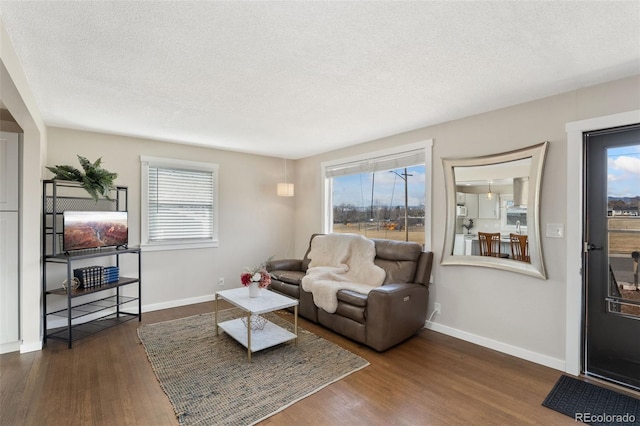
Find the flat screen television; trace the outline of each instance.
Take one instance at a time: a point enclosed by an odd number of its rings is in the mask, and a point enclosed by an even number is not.
[[[128,241],[128,219],[127,212],[121,211],[64,211],[63,216],[63,251],[66,252],[75,250],[88,249],[103,247],[127,247]]]

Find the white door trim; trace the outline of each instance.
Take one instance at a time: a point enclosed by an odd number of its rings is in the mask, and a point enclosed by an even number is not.
[[[567,123],[565,128],[567,133],[567,194],[566,261],[566,274],[567,278],[566,299],[566,321],[565,372],[574,375],[579,375],[582,370],[581,347],[583,314],[582,310],[583,300],[583,287],[581,271],[582,265],[583,201],[583,132],[640,123],[640,110],[627,112]]]

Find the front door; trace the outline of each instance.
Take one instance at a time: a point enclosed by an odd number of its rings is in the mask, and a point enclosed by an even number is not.
[[[640,256],[640,124],[621,128],[585,133],[585,227],[584,231],[585,251],[584,260],[586,299],[585,307],[586,312],[584,367],[586,374],[640,389],[640,285],[638,281],[638,264]]]

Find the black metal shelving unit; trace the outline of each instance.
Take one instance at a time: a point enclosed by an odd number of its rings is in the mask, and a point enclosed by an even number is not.
[[[100,331],[136,318],[141,321],[142,308],[141,303],[141,251],[139,247],[116,248],[111,247],[63,252],[61,247],[62,233],[62,215],[65,210],[96,211],[127,211],[127,187],[117,186],[114,199],[101,199],[97,202],[90,198],[79,183],[69,181],[45,180],[43,184],[43,217],[42,221],[43,241],[42,253],[44,261],[42,286],[43,296],[43,345],[50,339],[66,341],[70,349],[73,342]],[[111,257],[115,259],[115,265],[120,267],[120,257],[126,255],[137,255],[137,277],[119,277],[118,281],[88,288],[72,289],[74,263],[88,259]],[[48,269],[53,264],[66,265],[67,287],[48,289],[47,282]],[[48,312],[48,299],[55,298],[66,298],[66,307]],[[66,318],[66,325],[62,327],[47,329],[48,319],[52,316]],[[137,297],[121,295],[122,286],[137,285]]]

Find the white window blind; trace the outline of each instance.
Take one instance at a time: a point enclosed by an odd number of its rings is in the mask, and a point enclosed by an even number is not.
[[[192,239],[211,239],[213,235],[213,173],[209,172],[150,167],[149,172],[149,241],[156,241]]]
[[[391,154],[378,157],[332,165],[328,165],[325,169],[326,178],[341,176],[351,175],[396,169],[413,166],[425,163],[425,153],[424,149],[417,149],[408,151]]]
[[[142,245],[151,250],[178,248],[189,248],[217,246],[217,165],[213,164],[145,157],[141,157],[142,167]]]

